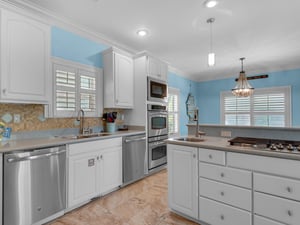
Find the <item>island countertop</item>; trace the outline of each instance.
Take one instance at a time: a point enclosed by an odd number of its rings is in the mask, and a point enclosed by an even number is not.
[[[177,140],[181,138],[170,138],[166,140],[166,143],[170,144],[187,146],[201,148],[211,149],[231,152],[235,152],[249,154],[266,156],[273,157],[291,159],[296,160],[300,160],[300,151],[292,151],[284,150],[280,151],[276,150],[271,150],[268,148],[251,147],[235,146],[231,145],[228,141],[230,139],[226,138],[209,136],[203,136],[201,137],[202,141],[201,141],[196,142],[188,141]],[[195,138],[195,136],[190,135],[192,136],[184,136],[184,138]]]

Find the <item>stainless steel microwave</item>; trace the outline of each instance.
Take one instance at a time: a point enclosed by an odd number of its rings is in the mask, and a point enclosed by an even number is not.
[[[148,89],[147,99],[148,101],[157,102],[167,102],[168,87],[166,82],[148,76],[147,80],[148,84],[147,91]]]

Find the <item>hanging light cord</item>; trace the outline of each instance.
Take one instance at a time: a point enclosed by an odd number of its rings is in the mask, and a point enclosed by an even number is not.
[[[215,20],[215,18],[209,18],[208,20],[207,18],[207,23],[211,24],[210,25],[210,53],[212,53],[213,45],[213,35],[212,28],[212,24]]]

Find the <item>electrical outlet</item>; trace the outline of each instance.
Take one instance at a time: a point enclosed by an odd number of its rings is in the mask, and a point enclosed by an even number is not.
[[[230,138],[231,136],[231,131],[221,131],[221,137],[226,137]]]
[[[21,118],[20,114],[14,114],[14,123],[20,123],[21,122]]]

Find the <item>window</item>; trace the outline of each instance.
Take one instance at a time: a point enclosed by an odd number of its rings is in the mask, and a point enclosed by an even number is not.
[[[254,94],[251,96],[246,98],[233,96],[231,92],[225,92],[221,93],[221,120],[223,124],[228,125],[257,126],[280,127],[286,127],[290,126],[291,110],[290,95],[290,87],[276,87],[270,88],[255,89]]]
[[[168,127],[169,135],[171,136],[175,136],[179,135],[179,99],[180,93],[178,89],[173,88],[169,88],[168,91]]]
[[[102,103],[101,98],[100,90],[97,89],[98,82],[101,81],[98,69],[86,68],[82,68],[85,66],[77,65],[73,64],[75,63],[56,62],[56,60],[53,64],[53,71],[55,84],[54,85],[54,92],[53,115],[56,117],[76,117],[77,113],[79,109],[83,109],[86,116],[95,117],[100,115],[100,108]]]

